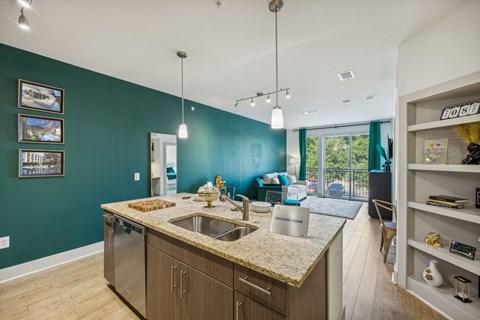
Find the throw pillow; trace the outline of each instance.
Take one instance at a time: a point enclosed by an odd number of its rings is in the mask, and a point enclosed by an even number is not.
[[[262,187],[264,186],[263,183],[262,179],[258,178],[255,179],[255,180],[258,186],[258,187]]]
[[[294,175],[287,175],[287,177],[289,181],[290,184],[293,184],[297,182],[296,176]]]
[[[274,172],[275,173],[271,173],[265,174],[263,176],[263,181],[267,184],[272,184],[273,182],[272,183],[272,178],[277,177],[278,175],[278,173]]]
[[[275,177],[271,179],[271,184],[280,184],[279,179],[278,177]]]
[[[289,186],[290,184],[288,179],[286,175],[281,175],[277,176],[279,177],[280,184],[283,186]]]

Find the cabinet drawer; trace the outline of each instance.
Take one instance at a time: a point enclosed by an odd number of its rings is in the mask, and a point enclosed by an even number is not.
[[[227,260],[173,238],[156,231],[149,229],[147,233],[147,243],[153,247],[196,269],[225,284],[233,288],[233,262]]]
[[[242,266],[236,264],[234,272],[234,288],[238,291],[285,316],[288,316],[288,291],[287,284],[280,282],[269,277]]]
[[[255,301],[236,291],[235,292],[235,297],[234,306],[235,310],[234,312],[235,320],[255,320],[259,319],[266,320],[284,320],[288,319],[284,317],[272,310]]]

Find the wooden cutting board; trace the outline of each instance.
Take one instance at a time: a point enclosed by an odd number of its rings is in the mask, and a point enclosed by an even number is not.
[[[143,212],[147,212],[166,208],[173,207],[177,204],[176,203],[163,200],[159,200],[157,199],[155,200],[150,200],[132,203],[128,204],[128,207]]]

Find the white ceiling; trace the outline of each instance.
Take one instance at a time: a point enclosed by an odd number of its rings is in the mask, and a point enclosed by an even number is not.
[[[33,0],[32,9],[24,10],[32,29],[27,33],[16,26],[20,8],[16,0],[1,0],[0,5],[0,42],[141,85],[180,96],[180,61],[175,52],[183,49],[189,55],[185,62],[185,98],[268,123],[274,101],[269,104],[259,100],[254,108],[247,101],[234,108],[235,100],[275,89],[274,32],[274,15],[268,11],[268,0],[225,0],[221,9],[216,9],[215,0],[79,0],[75,1],[55,0]],[[462,0],[285,0],[285,6],[279,14],[279,87],[291,87],[292,98],[288,100],[281,93],[279,103],[283,109],[286,128],[292,128],[356,122],[393,117],[394,110],[395,65],[398,44],[468,1]],[[340,82],[336,73],[353,70],[356,76],[355,80]],[[317,114],[303,116],[302,111],[319,110]],[[351,104],[341,104],[344,99],[352,99]],[[374,99],[367,101],[366,97],[374,94]]]

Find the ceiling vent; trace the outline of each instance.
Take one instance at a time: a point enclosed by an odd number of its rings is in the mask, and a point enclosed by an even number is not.
[[[355,75],[354,75],[353,71],[346,71],[348,72],[343,72],[338,74],[340,81],[345,81],[355,79]]]

